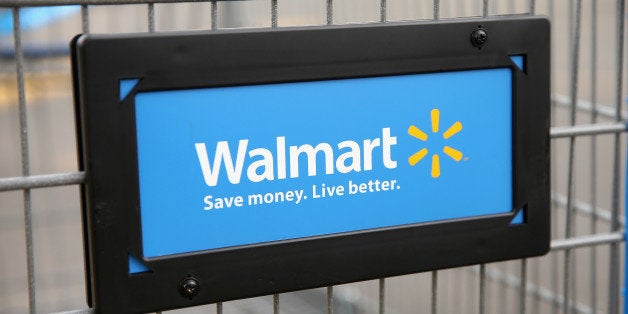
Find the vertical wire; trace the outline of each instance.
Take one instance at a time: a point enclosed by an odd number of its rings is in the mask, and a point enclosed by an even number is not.
[[[278,20],[277,16],[278,12],[277,7],[277,0],[271,0],[271,27],[276,28],[277,26],[277,20]],[[280,307],[279,300],[279,294],[275,293],[274,295],[273,293],[273,313],[275,314],[279,314],[279,305]]]
[[[489,0],[483,0],[483,17],[488,17],[489,13],[488,14],[489,10]]]
[[[462,287],[462,291],[460,300],[462,300],[463,308],[463,312],[467,310],[475,299],[475,295],[471,293],[476,287],[474,279],[470,275],[469,269],[474,266],[470,266],[468,267],[464,267],[459,270],[462,275],[461,278],[462,283],[459,285]]]
[[[438,0],[434,0],[433,2],[434,20],[438,20],[440,17],[440,1]]]
[[[521,314],[525,314],[526,310],[526,306],[527,284],[527,259],[523,258],[521,261],[520,285],[519,296],[519,313]]]
[[[277,27],[278,17],[278,0],[271,0],[271,27],[275,28]]]
[[[150,32],[154,32],[155,30],[155,18],[154,3],[149,3],[147,4],[148,8],[148,31]]]
[[[432,271],[431,278],[431,283],[432,287],[431,294],[431,314],[438,314],[438,271]],[[434,20],[438,20],[440,17],[440,0],[433,0],[433,8]]]
[[[326,3],[326,24],[328,25],[332,25],[333,23],[333,0],[327,0]],[[327,314],[333,314],[333,286],[328,286],[327,289]]]
[[[480,264],[479,279],[479,314],[485,314],[486,312],[486,264]]]
[[[498,299],[500,303],[500,313],[507,313],[509,312],[508,305],[509,305],[508,298],[509,287],[505,280],[500,282],[501,287],[500,292],[500,296]],[[503,264],[502,262],[502,271],[504,274],[508,274],[509,272],[508,266],[508,262],[504,262]]]
[[[540,282],[540,260],[538,259],[534,259],[533,262],[532,273],[533,279],[532,279],[534,283],[538,286]],[[533,300],[531,313],[540,313],[540,297],[538,293],[533,293]]]
[[[462,299],[463,291],[464,293],[465,288],[462,283],[463,278],[464,274],[462,275],[461,276],[462,270],[458,268],[452,271],[452,274],[455,278],[454,283],[454,287],[453,296]],[[452,302],[452,312],[457,313],[465,312],[464,311],[464,307],[463,302]]]
[[[431,314],[437,314],[438,312],[438,272],[436,271],[432,271],[431,282],[432,287],[431,296]]]
[[[276,28],[277,26],[277,0],[271,0],[270,5],[270,21],[271,27]],[[273,294],[273,314],[279,314],[279,295],[280,294],[277,293]]]
[[[576,110],[579,58],[582,0],[576,0],[575,6],[574,27],[572,42],[571,69],[570,96],[571,104],[570,125],[575,125],[576,121]],[[574,172],[575,136],[569,137],[569,151],[567,189],[566,228],[566,238],[572,237],[574,233],[574,215],[573,211],[574,185]],[[570,313],[572,309],[572,288],[574,292],[576,287],[571,284],[574,262],[571,249],[565,250],[563,289],[563,313],[566,314]]]
[[[327,0],[326,3],[326,19],[327,25],[332,25],[333,23],[333,0]]]
[[[23,56],[19,7],[13,7],[13,28],[16,66],[18,90],[20,132],[22,172],[22,176],[30,176],[30,171],[28,141],[27,116],[25,95],[24,76],[24,70],[23,66],[24,60]],[[23,198],[26,246],[28,290],[29,308],[30,313],[36,313],[35,282],[33,242],[32,227],[31,193],[30,189],[23,189]]]
[[[386,279],[383,278],[379,279],[379,314],[385,314],[385,280]]]
[[[85,35],[86,34],[90,32],[89,25],[89,9],[87,5],[86,4],[82,4],[84,5],[81,5],[81,19],[82,31]]]
[[[621,121],[623,74],[624,36],[624,20],[625,0],[618,0],[616,3],[617,7],[616,12],[617,23],[616,38],[616,76],[616,94],[615,96],[616,114],[615,121]],[[619,222],[620,206],[620,193],[619,189],[620,183],[620,140],[621,135],[618,133],[614,135],[613,181],[612,182],[612,208],[611,231],[618,231],[621,227]],[[619,264],[619,244],[613,243],[610,247],[609,292],[608,313],[619,313],[620,286],[619,277],[620,273]]]
[[[535,11],[536,1],[534,0],[530,0],[529,5],[529,11],[530,15],[535,15]]]
[[[273,313],[275,314],[279,314],[279,294],[273,294]]]
[[[590,87],[591,96],[590,101],[592,106],[590,123],[595,124],[597,121],[597,89],[596,85],[597,77],[597,24],[597,1],[593,0],[591,4],[591,55],[590,64],[591,68]],[[597,234],[597,173],[596,169],[597,161],[597,138],[595,135],[590,138],[590,202],[591,206],[590,227],[591,234]],[[595,314],[597,307],[597,250],[595,245],[590,248],[590,259],[589,282],[590,298],[589,305]]]
[[[448,287],[448,289],[444,289],[440,288],[437,292],[438,292],[437,296],[438,300],[447,299],[448,296],[452,294],[452,284],[453,270],[449,270],[447,271],[439,271],[437,280],[443,281],[443,277],[446,284],[439,284],[442,286]],[[452,302],[447,302],[439,303],[437,302],[438,307],[438,311],[442,313],[452,313],[451,307],[452,309]]]
[[[387,5],[387,1],[385,0],[380,0],[380,21],[381,23],[385,23],[387,20],[387,11],[386,13]]]
[[[217,25],[218,19],[217,4],[217,0],[211,0],[210,4],[211,18],[211,28],[212,30],[216,30],[218,27],[218,23]]]
[[[211,0],[210,3],[210,8],[211,28],[212,30],[216,30],[218,27],[218,23],[217,0]],[[223,303],[221,302],[217,302],[216,305],[216,314],[222,314],[223,312]]]
[[[278,10],[277,5],[277,0],[271,0],[271,25],[272,29],[277,27],[277,23],[278,17],[277,18]],[[279,299],[279,294],[275,293],[274,295],[273,293],[273,313],[275,314],[279,314],[279,306],[280,308]]]
[[[559,280],[558,253],[554,252],[550,252],[550,260],[551,278],[550,285],[551,291],[555,291],[558,292]],[[551,190],[553,191],[557,189],[556,171],[557,171],[556,159],[554,156],[551,160],[551,179]],[[555,5],[554,1],[548,1],[548,14],[552,23],[555,23]],[[552,102],[551,111],[551,124],[553,127],[556,123],[556,105]],[[557,298],[554,298],[552,305],[552,313],[558,314],[560,305]],[[557,228],[553,225],[551,229],[552,239],[557,238]],[[552,80],[551,85],[555,87],[554,80],[555,76],[554,71],[551,71],[552,75],[551,80]],[[553,210],[554,218],[556,214],[556,206],[551,205]],[[551,218],[552,222],[555,226],[557,223],[557,219]],[[550,50],[555,51],[554,46],[552,46]],[[551,45],[554,45],[554,41],[551,41]],[[551,65],[554,66],[555,62]]]
[[[327,289],[327,314],[332,314],[333,312],[333,286],[328,286]]]

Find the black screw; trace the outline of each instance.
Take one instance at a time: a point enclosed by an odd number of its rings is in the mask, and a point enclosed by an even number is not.
[[[200,284],[197,279],[196,279],[192,277],[187,277],[189,278],[184,279],[180,285],[179,288],[181,295],[187,298],[191,299],[196,295],[197,295],[200,289]]]
[[[476,47],[480,48],[486,43],[488,36],[485,30],[480,28],[472,32],[471,37],[471,43]]]

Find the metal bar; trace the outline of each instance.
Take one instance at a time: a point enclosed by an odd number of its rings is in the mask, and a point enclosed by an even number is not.
[[[386,10],[387,8],[387,4],[386,0],[380,0],[380,21],[381,23],[385,23],[387,20],[387,14]]]
[[[87,5],[82,5],[81,8],[81,18],[82,32],[86,34],[89,33],[89,9]]]
[[[486,312],[486,264],[480,264],[479,275],[479,314],[485,314]]]
[[[529,13],[532,15],[536,14],[535,13],[535,7],[536,1],[534,0],[530,0],[529,5]]]
[[[483,0],[483,17],[488,17],[489,13],[488,14],[489,10],[489,0]]]
[[[602,208],[596,206],[593,212],[591,208],[592,204],[582,201],[574,200],[573,206],[578,212],[589,215],[594,214],[596,215],[596,219],[599,219],[605,222],[610,222],[612,217],[611,212]],[[561,206],[566,206],[567,199],[564,195],[556,193],[552,193],[551,200],[553,204]],[[622,216],[619,219],[621,226],[625,225],[625,221]]]
[[[279,294],[273,294],[273,313],[275,314],[279,314]]]
[[[438,271],[432,271],[431,282],[431,313],[433,314],[437,314],[438,312]]]
[[[575,21],[572,39],[571,60],[571,66],[570,70],[571,74],[570,91],[571,106],[570,119],[570,125],[574,126],[576,122],[576,110],[578,84],[579,64],[580,33],[582,0],[576,0],[575,5]],[[569,139],[568,171],[567,180],[567,202],[565,222],[565,236],[567,239],[573,236],[574,230],[573,197],[574,196],[575,184],[574,180],[575,176],[574,172],[575,162],[575,137],[572,135]],[[572,295],[576,288],[572,283],[572,275],[575,262],[573,259],[571,250],[567,248],[564,253],[563,269],[564,273],[563,280],[563,298],[565,301],[563,308],[563,314],[569,314],[571,309]]]
[[[598,103],[594,104],[587,100],[579,99],[576,105],[579,110],[588,111],[595,110],[596,114],[603,117],[615,119],[615,113],[616,109],[608,104],[602,104]],[[565,107],[570,107],[570,101],[568,96],[559,94],[551,94],[551,101],[557,105]],[[628,111],[623,110],[621,116],[623,120],[628,120]]]
[[[553,138],[562,138],[567,137],[571,138],[577,136],[589,135],[610,134],[615,134],[624,132],[628,130],[627,122],[618,122],[620,123],[604,124],[597,124],[577,125],[556,127],[552,127],[550,131],[550,136]]]
[[[278,0],[271,0],[271,27],[276,28],[278,24]]]
[[[278,11],[277,4],[277,0],[271,0],[271,27],[275,28],[277,27],[277,23],[278,17],[277,18]],[[273,313],[275,314],[279,314],[280,303],[279,302],[279,294],[275,293],[274,295],[273,293]]]
[[[618,0],[616,3],[617,6],[616,11],[616,36],[616,85],[615,104],[616,112],[615,117],[616,121],[621,121],[623,77],[624,38],[625,4],[625,0]],[[619,301],[621,296],[620,293],[620,283],[619,279],[620,271],[619,267],[620,257],[620,249],[618,243],[614,243],[610,245],[609,261],[609,279],[608,312],[612,314],[619,313],[620,307]],[[611,226],[611,231],[618,231],[620,227],[619,221],[620,209],[620,161],[621,157],[620,150],[620,134],[615,134],[614,140],[613,165],[612,194],[612,200],[611,211],[612,215]]]
[[[550,266],[551,280],[550,285],[551,291],[558,291],[559,281],[559,265],[558,267],[559,262],[558,259],[557,254],[550,254],[551,256],[551,261],[550,259],[551,264]],[[560,304],[556,302],[552,302],[552,313],[559,314]]]
[[[326,17],[327,25],[332,25],[333,23],[333,0],[327,0],[326,3]]]
[[[82,309],[66,311],[53,313],[51,314],[90,314],[94,313],[94,309],[90,308],[88,309]]]
[[[596,89],[597,78],[597,0],[591,0],[591,40],[590,65],[591,69],[590,74],[590,89],[591,95],[590,102],[592,106],[591,111],[590,123],[594,125],[597,121],[597,87]],[[596,234],[597,230],[598,214],[596,205],[597,201],[597,137],[593,136],[590,141],[590,171],[589,175],[590,179],[590,208],[591,212],[589,229],[591,234]],[[590,296],[589,305],[593,310],[597,309],[597,248],[594,246],[590,248],[589,265],[589,286]]]
[[[386,279],[383,278],[379,279],[379,314],[385,314],[385,280]]]
[[[148,27],[148,31],[150,32],[154,32],[155,30],[155,16],[154,3],[148,3],[147,13]]]
[[[540,282],[540,260],[538,259],[533,259],[532,274],[532,282]],[[540,307],[540,301],[541,301],[538,295],[534,294],[531,295],[533,299],[531,313],[539,313],[541,312]]]
[[[327,289],[327,314],[333,314],[333,286],[328,286]]]
[[[499,295],[498,299],[499,305],[499,313],[508,313],[509,311],[508,307],[509,301],[508,299],[509,295],[508,287],[505,282],[501,282],[501,285],[499,291]],[[501,264],[503,268],[507,270],[503,271],[503,272],[507,273],[508,264],[509,263],[505,262]]]
[[[559,286],[558,271],[558,259],[557,254],[549,254],[550,264],[550,287],[552,291],[557,291]],[[569,106],[569,97],[562,95],[554,94],[551,94],[552,105],[558,102],[554,97],[560,97],[559,100],[563,100],[562,104],[565,106]],[[552,23],[555,23],[555,15],[554,13],[555,1],[548,1],[548,14]],[[551,158],[550,165],[550,175],[552,178],[556,178],[557,170],[557,163],[556,158]],[[550,80],[551,86],[556,86],[555,77],[556,77],[555,70],[556,64],[555,62],[551,64],[551,75]],[[556,224],[556,219],[554,219],[552,214],[550,225],[551,229],[550,234],[553,239],[557,234],[557,229],[554,225]],[[557,106],[551,105],[550,111],[551,115],[551,125],[556,125],[556,116]],[[559,304],[556,302],[551,302],[551,313],[558,314],[559,310]],[[557,184],[556,180],[550,180],[551,188],[552,191],[556,190]],[[550,43],[550,49],[554,52],[556,45],[554,39]],[[566,203],[566,197],[565,199],[565,205]]]
[[[553,240],[551,243],[551,251],[556,251],[567,250],[584,247],[587,247],[605,244],[613,244],[624,241],[624,234],[620,231],[610,233],[590,235],[558,240]]]
[[[63,173],[18,177],[0,178],[0,192],[7,191],[27,189],[69,185],[85,183],[85,172],[69,172],[67,173]]]
[[[20,133],[20,143],[22,171],[22,176],[29,176],[30,172],[28,141],[27,114],[26,107],[24,77],[24,69],[23,65],[24,61],[21,38],[20,12],[20,8],[13,8],[13,30],[15,50],[17,80],[18,88],[18,98],[19,102],[18,106]],[[23,190],[23,202],[25,231],[27,271],[28,291],[29,309],[30,313],[36,313],[35,277],[34,266],[34,260],[32,226],[31,194],[29,189]]]
[[[433,3],[434,16],[434,20],[438,20],[440,17],[440,0],[434,0]]]
[[[217,304],[216,302],[216,314],[222,314],[223,312],[223,306],[222,302],[218,302]]]
[[[525,314],[526,310],[526,304],[527,282],[527,259],[524,257],[521,261],[520,283],[519,294],[519,313],[521,314]]]
[[[333,286],[329,286],[328,288],[327,286],[327,314],[333,314],[334,312],[334,288]],[[327,0],[326,15],[327,21],[327,25],[332,25],[334,22],[334,5],[333,0]]]
[[[217,5],[217,0],[212,0],[210,1],[211,21],[211,28],[212,30],[216,30],[218,27],[218,23],[217,25],[218,20]]]

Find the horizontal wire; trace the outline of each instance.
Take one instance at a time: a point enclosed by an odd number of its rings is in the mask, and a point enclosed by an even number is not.
[[[80,184],[85,182],[85,172],[69,172],[67,173],[61,173],[18,177],[0,178],[0,192],[5,191],[48,187]]]
[[[594,211],[591,203],[586,202],[575,199],[573,206],[579,213],[584,214],[591,215],[595,215],[597,219],[606,222],[610,222],[612,218],[609,210],[596,206]],[[551,196],[551,200],[553,204],[559,206],[566,207],[567,203],[567,199],[566,195],[558,193],[553,192]],[[619,217],[620,223],[621,225],[625,225],[625,220],[623,217]]]
[[[90,314],[95,313],[94,309],[90,308],[88,309],[83,309],[66,311],[53,313],[51,314]]]
[[[624,132],[627,130],[627,126],[625,122],[618,122],[620,123],[604,124],[586,124],[581,125],[569,126],[552,127],[550,131],[551,138],[560,138],[576,136],[592,135],[607,134],[614,134]]]
[[[587,100],[582,99],[578,99],[576,103],[577,109],[584,111],[591,111],[595,110],[598,115],[608,118],[616,119],[616,110],[614,107],[607,104],[597,103],[596,102],[594,107],[591,102]],[[552,102],[559,106],[567,108],[570,107],[571,104],[568,96],[560,94],[554,93],[551,97]],[[624,120],[628,120],[628,111],[623,110],[621,116]]]
[[[624,241],[625,237],[624,231],[610,233],[589,235],[571,238],[567,239],[553,240],[551,243],[551,251],[556,251],[577,248],[585,247],[589,247],[598,245],[615,243]]]

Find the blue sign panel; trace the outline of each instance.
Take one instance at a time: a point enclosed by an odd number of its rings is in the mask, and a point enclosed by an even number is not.
[[[195,89],[139,92],[135,94],[135,105],[143,253],[146,258],[221,248],[379,228],[513,212],[512,143],[512,68],[489,69],[320,81]]]

